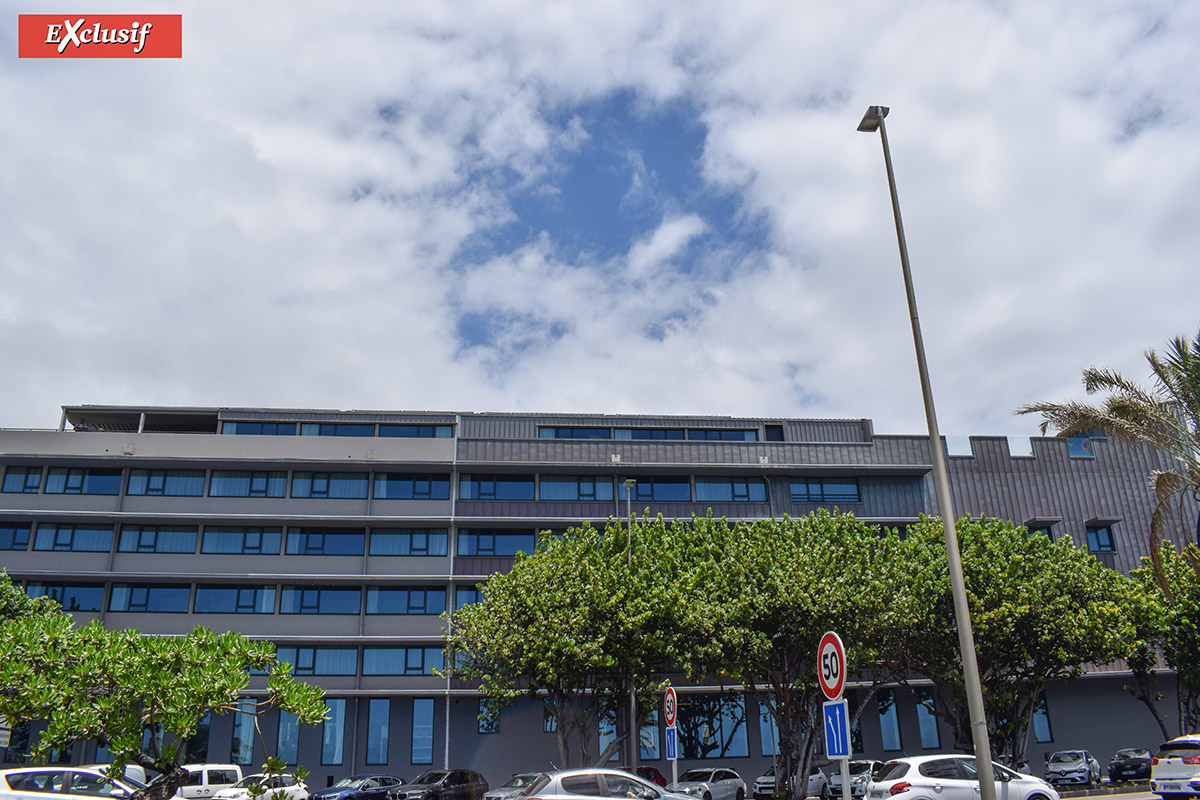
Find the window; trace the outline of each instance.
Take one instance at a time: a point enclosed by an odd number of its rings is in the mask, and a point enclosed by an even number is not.
[[[326,698],[326,704],[329,711],[322,725],[322,743],[321,764],[326,765],[339,765],[343,763],[345,720],[345,699],[338,698],[332,699]]]
[[[444,529],[372,529],[370,536],[370,555],[439,556],[445,556],[447,552],[448,531]]]
[[[896,696],[894,690],[880,690],[877,696],[877,707],[881,726],[882,746],[883,751],[893,751],[901,749],[901,745],[896,704]]]
[[[433,738],[434,700],[430,698],[414,698],[413,703],[412,726],[412,741],[411,764],[432,764],[433,756]]]
[[[807,479],[793,479],[790,488],[792,502],[830,503],[841,502],[860,502],[859,487],[856,479],[850,478],[809,478]]]
[[[782,424],[764,424],[764,441],[771,441],[780,442],[784,441],[784,430]]]
[[[446,610],[446,592],[444,588],[390,588],[368,587],[366,598],[366,613],[378,615],[438,615]]]
[[[499,703],[491,698],[479,698],[478,717],[478,734],[494,734],[500,732],[500,721],[501,711]]]
[[[222,434],[254,435],[296,435],[296,423],[270,422],[251,422],[225,421],[222,426]]]
[[[374,495],[376,499],[449,500],[450,475],[387,473],[376,475],[375,480]]]
[[[26,594],[33,598],[44,596],[49,597],[57,601],[64,611],[98,612],[103,609],[104,587],[100,584],[79,584],[75,585],[61,584],[51,584],[36,582],[30,582],[26,587]]]
[[[281,593],[280,614],[329,614],[334,615],[359,614],[361,602],[361,592],[360,588],[312,587],[284,586]]]
[[[452,438],[453,432],[453,425],[405,424],[384,424],[379,427],[379,437],[408,438]]]
[[[49,523],[39,523],[34,536],[34,550],[90,552],[109,552],[112,546],[113,530],[112,526],[92,525],[87,524],[73,525]]]
[[[293,665],[295,675],[318,676],[356,675],[358,670],[358,660],[357,649],[352,647],[301,647],[281,646],[276,649],[277,660]]]
[[[3,483],[0,489],[3,493],[39,493],[42,476],[42,467],[19,467],[9,466],[5,471]]]
[[[167,496],[204,496],[205,470],[179,470],[165,469],[159,470],[131,469],[127,489],[128,495]]]
[[[434,669],[441,670],[445,666],[442,647],[365,647],[363,653],[363,675],[434,675]]]
[[[513,532],[478,530],[463,530],[458,533],[458,554],[465,556],[513,556],[518,552],[532,553],[535,549],[535,535],[531,532]]]
[[[118,551],[125,552],[156,553],[196,553],[197,528],[184,526],[124,525],[121,530],[118,542]]]
[[[761,756],[778,756],[779,741],[778,730],[771,710],[765,701],[759,701],[759,719],[761,750]]]
[[[195,613],[260,614],[273,614],[275,609],[276,590],[274,586],[212,586],[202,585],[197,587],[193,608]]]
[[[546,439],[601,439],[606,440],[612,438],[610,428],[586,427],[572,427],[546,426],[539,428],[539,438]]]
[[[390,700],[386,698],[371,698],[368,702],[367,741],[365,763],[369,765],[384,765],[388,763],[388,745],[390,721]]]
[[[460,482],[460,499],[469,500],[534,500],[534,481],[531,475],[478,475],[464,474]]]
[[[283,498],[286,493],[287,472],[283,471],[254,471],[212,470],[209,488],[209,497],[268,497]]]
[[[118,495],[120,491],[121,469],[57,468],[50,468],[46,476],[45,493],[63,494]]]
[[[689,694],[679,696],[678,711],[680,758],[732,758],[748,756],[747,719],[744,696],[716,694],[694,695]]]
[[[375,425],[371,423],[301,423],[300,428],[301,435],[308,436],[371,437],[375,437]]]
[[[756,430],[750,429],[689,429],[687,432],[689,440],[721,441],[757,441],[758,437]]]
[[[1089,527],[1086,532],[1087,538],[1088,550],[1092,553],[1114,553],[1116,548],[1111,529],[1109,526]]]
[[[762,479],[752,478],[722,478],[696,477],[696,501],[701,502],[766,502],[766,484]]]
[[[547,733],[555,733],[557,730],[557,718],[552,707],[548,701],[543,701],[543,731]]]
[[[298,738],[298,720],[296,715],[280,710],[279,715],[279,725],[277,733],[277,739],[276,756],[289,765],[297,764]]]
[[[367,473],[294,472],[292,480],[292,498],[301,498],[366,499],[368,490]]]
[[[1048,709],[1046,699],[1044,693],[1039,695],[1033,710],[1032,723],[1035,739],[1039,743],[1048,743],[1053,742],[1052,732],[1048,715]]]
[[[455,610],[460,609],[467,605],[482,601],[482,595],[478,586],[461,586],[456,588],[455,593]]]
[[[20,523],[0,522],[0,550],[28,550],[30,542],[31,525],[27,523]]]
[[[686,435],[684,429],[680,428],[617,428],[614,432],[614,439],[643,440],[684,440]]]
[[[540,478],[539,498],[544,501],[612,501],[614,497],[613,480],[610,476],[556,475],[545,475]]]
[[[113,584],[109,606],[109,611],[118,612],[162,613],[187,613],[191,594],[190,585],[147,585]]]
[[[239,709],[235,714],[231,746],[231,760],[233,764],[248,765],[252,762],[253,752],[254,720],[253,711],[255,707],[254,701],[244,699],[239,702]]]
[[[633,500],[640,502],[646,501],[669,502],[691,502],[691,491],[690,482],[687,477],[639,477],[633,491]],[[619,500],[626,500],[626,490],[622,484],[619,489]]]
[[[914,694],[922,749],[940,749],[940,739],[935,712],[934,697],[932,691],[927,689],[915,689]]]
[[[365,531],[361,529],[293,528],[288,529],[285,553],[303,555],[363,555],[365,539]]]
[[[205,529],[201,547],[201,553],[248,554],[246,555],[279,555],[282,541],[282,528],[212,526]]]
[[[641,760],[659,760],[659,740],[658,709],[652,709],[641,719],[640,730],[639,750]]]

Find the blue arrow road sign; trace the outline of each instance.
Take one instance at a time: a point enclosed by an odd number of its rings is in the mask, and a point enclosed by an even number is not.
[[[848,701],[842,700],[823,703],[823,711],[826,751],[826,757],[830,759],[847,759],[851,757],[849,716],[848,711]]]
[[[665,744],[666,758],[669,760],[677,760],[677,739],[675,726],[670,726],[665,729]]]

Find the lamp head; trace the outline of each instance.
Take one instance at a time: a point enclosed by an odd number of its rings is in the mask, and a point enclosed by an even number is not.
[[[889,107],[875,105],[868,108],[858,126],[857,130],[861,132],[875,132],[879,127],[884,117],[886,117],[889,111]]]
[[[623,481],[623,486],[628,489],[632,488],[636,485],[637,481],[634,479],[627,479]]]

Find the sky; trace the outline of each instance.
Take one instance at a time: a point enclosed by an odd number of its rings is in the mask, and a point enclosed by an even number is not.
[[[883,105],[940,428],[946,436],[1010,435],[1016,452],[1039,423],[1012,413],[1025,402],[1085,399],[1079,370],[1096,364],[1148,383],[1145,350],[1200,330],[1200,68],[1200,4],[1190,0],[811,2],[807,0],[538,2],[100,2],[0,3],[0,427],[56,427],[62,405],[105,404],[872,418],[876,433],[923,434],[926,429],[880,137],[855,130],[868,105]],[[43,60],[17,58],[18,13],[182,13],[182,59]]]

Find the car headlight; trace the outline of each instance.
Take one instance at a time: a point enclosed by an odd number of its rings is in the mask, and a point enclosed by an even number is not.
[[[684,792],[690,795],[698,796],[702,795],[703,787],[696,786],[692,786],[685,789]]]

